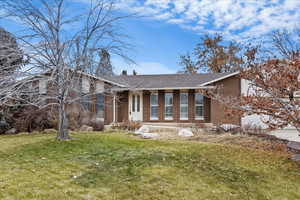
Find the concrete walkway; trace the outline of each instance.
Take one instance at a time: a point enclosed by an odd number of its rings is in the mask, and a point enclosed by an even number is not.
[[[283,129],[279,130],[271,131],[269,134],[276,136],[277,138],[284,139],[289,141],[300,142],[300,135],[299,137],[300,133],[297,130],[293,129]]]

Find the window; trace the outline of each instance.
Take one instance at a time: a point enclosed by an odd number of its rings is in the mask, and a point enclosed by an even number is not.
[[[165,96],[165,120],[172,120],[173,118],[173,94],[171,93],[166,93]]]
[[[132,112],[135,112],[135,95],[132,95]]]
[[[198,93],[196,93],[195,96],[195,119],[202,120],[203,120],[204,116],[204,104],[203,101],[204,103],[203,99],[204,101],[203,95],[202,95]]]
[[[90,107],[91,99],[89,95],[84,95],[83,97],[82,95],[81,103],[83,107],[83,108],[85,111],[89,111],[90,109]]]
[[[140,112],[140,95],[137,95],[137,112]]]
[[[104,98],[103,94],[98,93],[97,95],[96,93],[96,114],[97,118],[104,118]]]
[[[188,120],[188,93],[180,93],[180,120]]]
[[[96,82],[95,92],[98,93],[103,93],[104,91],[104,83],[99,81]]]
[[[158,120],[158,94],[156,93],[152,93],[150,96],[150,119],[153,120]]]
[[[42,94],[46,94],[47,92],[47,80],[46,79],[43,79],[39,80],[39,93]]]

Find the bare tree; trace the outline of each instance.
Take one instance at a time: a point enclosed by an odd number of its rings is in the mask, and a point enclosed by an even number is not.
[[[263,122],[268,125],[272,129],[283,128],[289,125],[294,126],[300,133],[300,97],[299,93],[300,89],[300,60],[296,59],[282,62],[282,60],[274,59],[246,70],[242,71],[240,75],[242,79],[248,80],[249,86],[247,94],[240,97],[227,97],[225,98],[221,91],[221,87],[212,91],[206,91],[206,95],[207,95],[217,100],[228,107],[228,111],[235,114],[248,115],[256,114],[267,117],[263,117]]]
[[[300,56],[300,46],[299,41],[300,31],[299,29],[295,29],[292,31],[284,30],[280,30],[276,31],[271,34],[271,41],[272,43],[271,48],[273,49],[269,49],[268,52],[273,56],[279,57],[283,59],[292,59]],[[274,49],[276,50],[274,53]]]
[[[18,45],[15,37],[10,33],[1,28],[0,29],[0,107],[6,104],[15,98],[18,93],[18,89],[21,83],[20,82],[21,77],[26,75],[26,69],[24,69],[25,60],[24,55]]]
[[[290,125],[295,127],[300,133],[300,73],[299,40],[293,40],[288,32],[275,32],[272,37],[271,50],[268,51],[268,56],[275,56],[273,57],[267,57],[264,55],[260,56],[255,48],[247,52],[247,68],[240,71],[240,78],[246,80],[248,84],[248,91],[240,97],[226,97],[222,92],[222,88],[218,87],[210,91],[202,91],[208,96],[218,101],[227,107],[229,112],[242,115],[248,115],[257,114],[265,117],[261,119],[272,129],[283,128]]]
[[[113,2],[101,0],[95,1],[91,0],[88,6],[82,8],[79,14],[67,12],[68,8],[68,1],[60,0],[49,1],[43,0],[34,1],[28,0],[8,0],[0,2],[9,16],[19,20],[26,29],[23,36],[18,37],[27,53],[30,57],[30,65],[38,68],[40,72],[39,81],[43,81],[48,83],[52,89],[51,94],[43,94],[38,97],[33,98],[32,104],[41,108],[49,106],[55,106],[58,108],[59,122],[57,140],[66,140],[70,139],[68,131],[68,119],[66,113],[66,106],[80,100],[84,96],[89,95],[83,93],[80,84],[82,80],[82,72],[87,72],[95,63],[94,55],[104,49],[108,52],[118,55],[126,59],[129,59],[124,52],[129,49],[129,45],[125,42],[124,35],[119,32],[118,22],[128,16],[120,16],[116,15]],[[76,93],[75,97],[70,95]]]

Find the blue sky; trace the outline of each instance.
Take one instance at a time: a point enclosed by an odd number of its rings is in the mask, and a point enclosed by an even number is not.
[[[239,42],[260,41],[267,35],[273,31],[279,29],[292,29],[298,26],[300,18],[300,0],[116,0],[117,8],[124,13],[136,13],[139,17],[124,20],[122,24],[125,33],[131,37],[131,43],[135,46],[134,51],[130,53],[131,57],[136,61],[137,66],[129,65],[119,58],[113,57],[113,63],[116,73],[120,73],[121,69],[127,69],[130,74],[134,68],[140,74],[171,73],[177,72],[180,68],[178,64],[179,60],[179,55],[191,51],[199,40],[200,36],[204,34],[222,33],[227,40],[235,40]],[[2,21],[0,25],[14,33],[14,24]],[[91,0],[72,0],[84,5]]]

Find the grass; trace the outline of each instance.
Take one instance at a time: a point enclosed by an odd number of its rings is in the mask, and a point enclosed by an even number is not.
[[[257,150],[251,150],[236,146],[194,142],[190,141],[160,141],[144,140],[118,133],[94,134],[77,134],[73,135],[74,140],[65,142],[58,142],[54,140],[54,135],[45,134],[8,136],[0,136],[0,199],[20,199],[24,200],[31,199],[99,199],[104,200],[123,199],[135,199],[139,200],[154,199],[185,199],[189,200],[210,199],[220,200],[249,199],[300,199],[300,164],[289,161],[287,157],[277,153]]]

